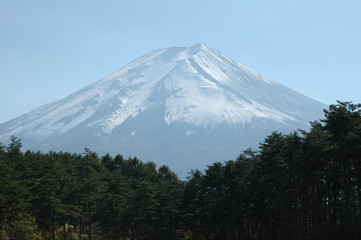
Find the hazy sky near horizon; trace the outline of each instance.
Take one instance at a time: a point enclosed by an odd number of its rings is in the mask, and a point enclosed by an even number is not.
[[[32,1],[18,0],[0,0],[0,123],[4,122],[28,112],[40,106],[63,98],[81,88],[110,74],[137,58],[154,49],[176,46],[189,46],[199,42],[218,50],[229,57],[261,74],[305,95],[326,104],[332,104],[339,100],[361,103],[361,0],[229,0],[217,1],[213,0],[181,1],[153,0],[106,0],[65,0],[59,1],[37,0]]]

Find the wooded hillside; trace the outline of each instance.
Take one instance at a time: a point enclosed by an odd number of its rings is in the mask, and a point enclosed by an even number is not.
[[[325,119],[312,123],[311,131],[298,131],[286,135],[275,131],[261,143],[258,151],[246,150],[235,160],[214,163],[203,172],[191,169],[187,181],[180,181],[174,172],[166,166],[157,167],[153,162],[144,163],[135,157],[125,159],[121,155],[113,156],[107,155],[100,157],[89,149],[85,149],[84,154],[73,154],[65,152],[52,152],[46,153],[27,151],[21,152],[21,140],[14,137],[9,145],[0,145],[0,240],[83,239],[93,240],[104,239],[120,240],[125,239],[241,239],[319,240],[344,239],[356,240],[361,238],[361,105],[344,102],[339,102],[325,110]]]

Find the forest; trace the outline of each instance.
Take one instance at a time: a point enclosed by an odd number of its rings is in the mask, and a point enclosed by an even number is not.
[[[87,148],[81,155],[65,152],[47,152],[22,151],[22,141],[14,136],[8,145],[0,144],[0,240],[135,240],[145,239],[234,240],[312,240],[361,239],[361,104],[339,101],[325,110],[325,118],[311,123],[310,131],[298,130],[289,134],[275,132],[265,138],[257,150],[248,149],[243,151],[237,159],[213,163],[203,171],[191,170],[186,180],[182,180],[167,166],[157,166],[152,162],[143,162],[135,157],[125,158],[121,155],[112,156],[108,155],[101,156]]]

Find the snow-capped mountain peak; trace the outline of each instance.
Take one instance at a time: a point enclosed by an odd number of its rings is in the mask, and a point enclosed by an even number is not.
[[[137,59],[110,75],[81,89],[73,94],[59,101],[43,106],[6,123],[0,125],[0,142],[12,135],[30,140],[25,146],[42,149],[81,150],[80,146],[93,148],[112,153],[116,147],[132,149],[129,144],[133,141],[136,146],[147,144],[154,138],[161,137],[167,142],[171,131],[188,139],[203,131],[210,132],[220,129],[238,129],[237,138],[250,129],[265,130],[289,129],[295,126],[307,126],[309,121],[318,119],[322,114],[322,110],[325,106],[257,73],[227,57],[218,51],[201,44],[196,44],[189,47],[174,47],[155,50]],[[147,156],[158,156],[152,148]],[[77,146],[69,148],[69,142]],[[131,154],[140,155],[134,150]],[[81,142],[75,144],[75,139]]]
[[[237,89],[250,88],[247,84],[247,79],[239,78],[241,74],[247,74],[254,77],[253,73],[216,51],[208,48],[202,44],[197,44],[187,48],[180,47],[157,50],[149,55],[138,60],[114,73],[111,78],[107,78],[107,89],[111,89],[117,97],[114,104],[118,106],[113,111],[87,126],[100,125],[105,132],[111,133],[113,129],[121,124],[129,117],[135,117],[140,113],[152,106],[164,107],[164,122],[169,125],[173,122],[186,122],[194,125],[207,127],[219,124],[234,124],[250,122],[254,117],[278,120],[282,122],[295,119],[293,116],[261,104],[249,93],[237,92]],[[264,78],[256,81],[264,82]],[[100,88],[95,84],[96,89]],[[155,103],[152,99],[156,99]]]

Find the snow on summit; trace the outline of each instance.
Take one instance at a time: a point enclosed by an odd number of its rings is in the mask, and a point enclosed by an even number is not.
[[[163,163],[176,162],[174,154],[181,155],[199,154],[196,149],[207,149],[217,142],[217,138],[222,138],[222,142],[240,141],[233,147],[240,151],[242,139],[247,138],[246,134],[264,135],[272,130],[290,130],[295,127],[307,126],[309,121],[316,120],[322,116],[322,110],[325,106],[257,73],[250,69],[232,60],[218,51],[201,44],[196,44],[189,47],[173,47],[151,51],[108,76],[83,88],[62,100],[43,106],[6,123],[0,125],[0,142],[5,142],[12,134],[23,139],[23,145],[33,149],[47,150],[80,151],[86,146],[102,152],[123,152]],[[197,147],[185,144],[180,136],[192,145],[191,138],[197,139]],[[221,157],[224,148],[216,144]],[[168,137],[178,137],[180,142],[169,140]],[[227,139],[227,129],[232,129],[231,137]],[[212,136],[214,130],[218,135]]]
[[[275,95],[273,91],[278,85],[235,62],[215,50],[208,48],[202,44],[197,44],[188,48],[178,47],[156,50],[142,57],[98,83],[106,85],[105,89],[119,89],[117,93],[119,100],[119,108],[113,112],[97,121],[108,132],[120,124],[127,118],[138,114],[154,104],[159,104],[160,99],[165,108],[165,114],[164,119],[167,124],[174,122],[185,122],[197,125],[209,126],[220,123],[236,124],[250,122],[254,117],[259,118],[272,119],[282,122],[289,120],[297,120],[294,116],[288,113],[263,104],[263,100],[260,96],[260,91],[269,97]],[[283,89],[283,94],[287,93],[289,89]],[[162,99],[155,97],[162,95]],[[268,90],[263,88],[268,85]],[[154,97],[157,102],[153,102]]]

